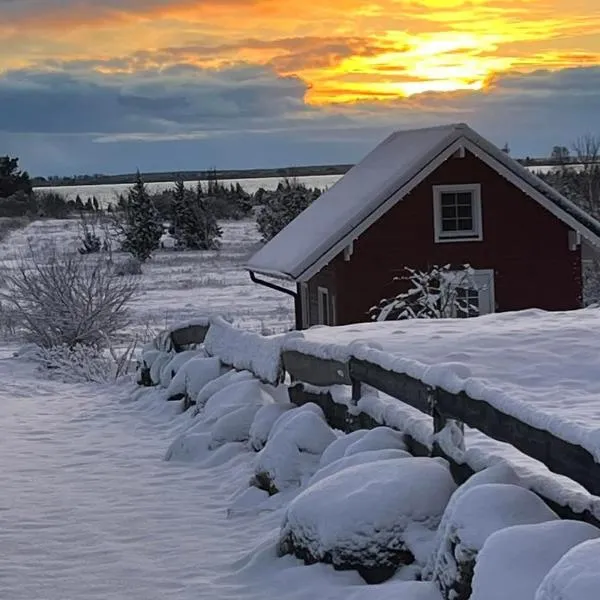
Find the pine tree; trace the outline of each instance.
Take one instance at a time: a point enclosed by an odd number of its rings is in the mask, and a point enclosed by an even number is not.
[[[182,180],[177,180],[173,194],[173,235],[177,242],[178,246],[186,249],[203,250],[215,249],[219,247],[219,239],[222,234],[215,215],[211,210],[210,205],[204,197],[202,186],[199,181],[195,193],[186,190]]]
[[[138,171],[135,183],[128,193],[125,213],[124,236],[123,250],[130,253],[141,262],[146,261],[159,246],[163,231],[163,226],[159,214],[146,188]]]

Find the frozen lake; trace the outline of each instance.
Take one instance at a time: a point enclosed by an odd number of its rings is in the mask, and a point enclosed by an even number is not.
[[[101,204],[116,203],[119,194],[125,194],[132,184],[107,184],[105,185],[90,185],[46,187],[36,189],[42,191],[54,191],[62,194],[69,199],[75,199],[78,193],[84,202],[89,197],[95,196]],[[222,184],[227,185],[239,183],[247,193],[253,193],[262,188],[269,190],[276,188],[282,178],[253,178],[247,179],[219,180]],[[310,187],[327,188],[334,184],[342,176],[338,175],[325,175],[319,176],[298,177],[297,180]],[[156,182],[147,184],[147,188],[152,192],[159,192],[173,187],[173,182]],[[197,181],[189,181],[184,185],[191,188],[197,185]]]

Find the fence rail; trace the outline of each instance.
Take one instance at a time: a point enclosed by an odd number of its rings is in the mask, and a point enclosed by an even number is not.
[[[462,423],[498,441],[508,443],[521,452],[547,466],[550,471],[567,477],[584,487],[594,496],[600,496],[600,466],[585,448],[568,442],[546,431],[533,427],[481,400],[474,399],[462,392],[456,394],[426,384],[408,375],[387,370],[376,364],[352,357],[345,361],[319,358],[296,350],[288,350],[278,339],[277,348],[281,355],[280,366],[291,378],[290,396],[295,403],[314,401],[323,404],[326,391],[320,394],[309,387],[325,388],[335,385],[352,386],[352,398],[354,405],[360,400],[364,385],[374,388],[432,417],[432,429],[434,433],[440,432],[450,420]],[[367,415],[356,416],[341,405],[328,405],[326,412],[334,427],[350,429],[362,426],[374,426],[375,422]],[[187,327],[171,331],[172,348],[179,351],[189,344],[202,342],[213,324],[206,326]],[[558,506],[551,499],[543,498],[557,511],[572,518],[577,518],[600,526],[600,519],[589,510],[579,511]],[[227,335],[236,335],[234,327],[220,319],[215,328],[231,328]],[[445,457],[457,466],[454,459],[434,444],[434,452]],[[248,352],[248,332],[240,329],[239,334],[244,340],[244,351]],[[268,338],[255,334],[258,347],[263,347]],[[423,452],[424,446],[414,439],[408,444]],[[330,404],[334,404],[329,394]]]

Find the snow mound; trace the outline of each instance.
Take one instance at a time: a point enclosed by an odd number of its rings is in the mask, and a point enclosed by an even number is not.
[[[150,368],[150,378],[153,385],[159,385],[161,381],[161,374],[162,368],[166,365],[171,361],[173,357],[173,353],[162,352],[157,356],[155,357]]]
[[[364,436],[350,444],[343,455],[350,456],[362,452],[376,450],[392,449],[407,450],[406,446],[403,440],[403,436],[402,432],[397,431],[389,427],[381,426],[367,431]]]
[[[265,405],[259,409],[255,416],[249,431],[249,441],[251,448],[257,452],[261,450],[266,444],[270,433],[276,421],[287,411],[294,409],[293,403],[274,403]]]
[[[272,383],[277,383],[281,378],[283,370],[281,356],[282,345],[285,335],[263,336],[236,328],[221,317],[214,317],[211,321],[204,343],[205,349],[210,355],[219,356],[223,362],[241,370],[249,370],[262,380]]]
[[[189,462],[194,462],[206,458],[210,451],[211,433],[190,431],[178,436],[170,445],[165,455],[164,460],[168,461]]]
[[[435,537],[434,544],[434,549],[423,572],[424,579],[432,579],[436,564],[443,562],[445,553],[447,553],[446,540],[447,530],[451,522],[454,507],[461,497],[467,492],[477,486],[490,483],[520,485],[521,481],[518,475],[511,466],[506,463],[498,463],[494,465],[476,473],[472,476],[455,491],[449,502]]]
[[[535,600],[597,600],[599,596],[600,584],[600,540],[590,540],[578,545],[565,554],[544,578],[535,595]]]
[[[326,417],[321,407],[314,403],[310,402],[288,411],[275,421],[268,436],[268,441],[272,439],[279,431],[285,428],[290,420],[294,419],[297,415],[305,412],[309,412],[315,415],[325,423],[326,423]]]
[[[432,532],[438,525],[444,510],[456,487],[445,462],[437,459],[411,457],[386,460],[349,467],[316,483],[297,496],[290,504],[286,512],[279,542],[280,554],[292,553],[308,563],[327,562],[340,569],[356,569],[367,582],[379,582],[391,577],[398,567],[414,563],[414,555],[407,546],[404,535],[407,530],[423,529]]]
[[[203,419],[204,423],[211,425],[215,423],[225,415],[241,407],[245,407],[251,405],[260,408],[263,404],[272,403],[273,399],[268,393],[263,385],[260,381],[254,379],[234,383],[222,389],[210,397],[204,408]]]
[[[510,527],[496,532],[487,539],[477,558],[474,574],[472,600],[532,600],[541,582],[553,566],[572,548],[583,542],[600,537],[600,530],[592,525],[578,521],[559,520],[550,522]]]
[[[200,356],[206,356],[203,350],[187,350],[175,354],[169,362],[162,367],[160,375],[160,383],[163,387],[168,388],[172,380],[183,365],[193,358]]]
[[[412,581],[390,581],[384,585],[376,586],[354,586],[339,597],[345,600],[442,600],[441,596],[434,584],[428,582]]]
[[[200,389],[195,399],[195,401],[197,406],[194,414],[197,414],[205,405],[208,400],[215,394],[229,385],[243,381],[255,380],[255,377],[248,371],[241,371],[229,370],[206,384]]]
[[[219,447],[228,442],[246,442],[250,436],[250,428],[260,407],[258,404],[253,403],[248,406],[242,406],[221,417],[215,424],[212,430],[212,434],[211,449]]]
[[[443,593],[444,598],[455,600],[466,600],[470,598],[473,573],[478,554],[488,537],[494,532],[516,525],[541,523],[558,519],[557,515],[533,492],[515,485],[507,484],[482,484],[474,487],[463,493],[450,507],[444,519],[445,526],[433,569],[432,575]]]
[[[195,399],[201,388],[211,381],[219,377],[221,373],[221,364],[218,358],[208,358],[195,355],[190,358],[182,364],[178,365],[175,376],[171,380],[167,388],[167,394],[168,398],[180,398],[186,395],[191,399]],[[165,368],[169,368],[173,362],[172,360]]]
[[[323,479],[350,467],[358,465],[393,459],[411,458],[411,455],[406,451],[398,449],[384,449],[382,450],[373,450],[359,453],[343,457],[326,465],[318,470],[311,478],[307,484],[310,486]]]
[[[348,447],[355,442],[361,439],[369,430],[365,429],[361,429],[347,434],[343,434],[330,444],[327,449],[323,453],[319,465],[320,468],[324,467],[333,462],[343,457]]]
[[[316,413],[309,405],[287,411],[275,422],[268,440],[264,448],[259,452],[255,465],[254,485],[273,494],[286,489],[302,486],[317,469],[321,454],[330,443],[335,440],[335,435],[322,416]]]

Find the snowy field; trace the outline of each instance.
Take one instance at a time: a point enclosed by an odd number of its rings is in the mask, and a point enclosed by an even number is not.
[[[291,297],[251,282],[248,273],[242,269],[242,265],[258,246],[260,237],[254,221],[222,222],[223,235],[221,249],[217,251],[195,252],[158,251],[144,267],[141,282],[141,294],[133,305],[135,329],[141,333],[147,330],[157,331],[173,324],[212,314],[229,315],[249,330],[273,333],[290,329],[293,325],[293,301]],[[53,245],[60,249],[77,250],[78,244],[78,219],[36,221],[24,229],[13,232],[0,243],[0,264],[28,252],[30,247],[41,256]],[[115,260],[120,258],[117,252]]]
[[[598,600],[600,530],[578,522],[560,521],[530,488],[589,509],[593,499],[572,482],[554,476],[506,446],[473,434],[466,437],[484,470],[457,489],[443,460],[409,457],[400,434],[385,427],[344,435],[329,428],[317,406],[291,407],[284,388],[263,385],[247,372],[229,372],[201,351],[176,358],[149,350],[160,387],[147,389],[128,382],[110,385],[72,384],[47,380],[30,361],[11,357],[17,341],[8,339],[0,347],[0,450],[3,487],[0,516],[0,597],[12,600],[260,599],[297,600],[441,600],[452,597],[464,569],[473,571],[473,600]],[[444,367],[427,373],[447,385],[485,377],[488,384],[531,393],[553,372],[557,380],[539,394],[553,401],[578,384],[591,409],[594,394],[593,310],[568,314],[573,319],[563,331],[541,314],[532,313],[530,330],[515,321],[506,326],[504,347],[492,341],[486,318],[443,325],[445,330],[413,335],[407,329],[435,324],[387,324],[394,343],[373,325],[336,329],[320,328],[287,338],[290,344],[307,345],[326,356],[341,356],[347,346],[373,360],[384,348],[391,351],[389,367],[399,368],[399,351],[410,347],[413,365],[424,376],[431,363],[444,361]],[[154,330],[210,314],[231,315],[244,330],[280,334],[291,328],[292,299],[252,283],[240,266],[259,243],[253,222],[225,223],[222,249],[218,252],[177,253],[162,250],[147,264],[141,282],[143,293],[134,306],[135,331]],[[44,221],[12,234],[0,246],[0,259],[5,263],[31,247],[40,252],[54,244],[73,249],[77,246],[77,221]],[[555,341],[577,351],[573,380],[561,375],[555,364],[557,346],[540,343],[549,330]],[[534,353],[529,365],[521,365],[508,354],[519,330]],[[363,399],[366,407],[398,415],[402,404],[382,395]],[[365,579],[379,577],[368,569],[401,565],[385,583],[367,586]],[[182,391],[197,403],[195,408],[181,414],[180,403],[166,400]],[[481,329],[470,345],[458,345],[459,327]],[[329,563],[306,566],[298,555],[360,570],[337,571]],[[417,429],[431,419],[405,411]],[[248,353],[253,347],[238,345],[223,351]],[[498,457],[515,458],[516,471]]]

